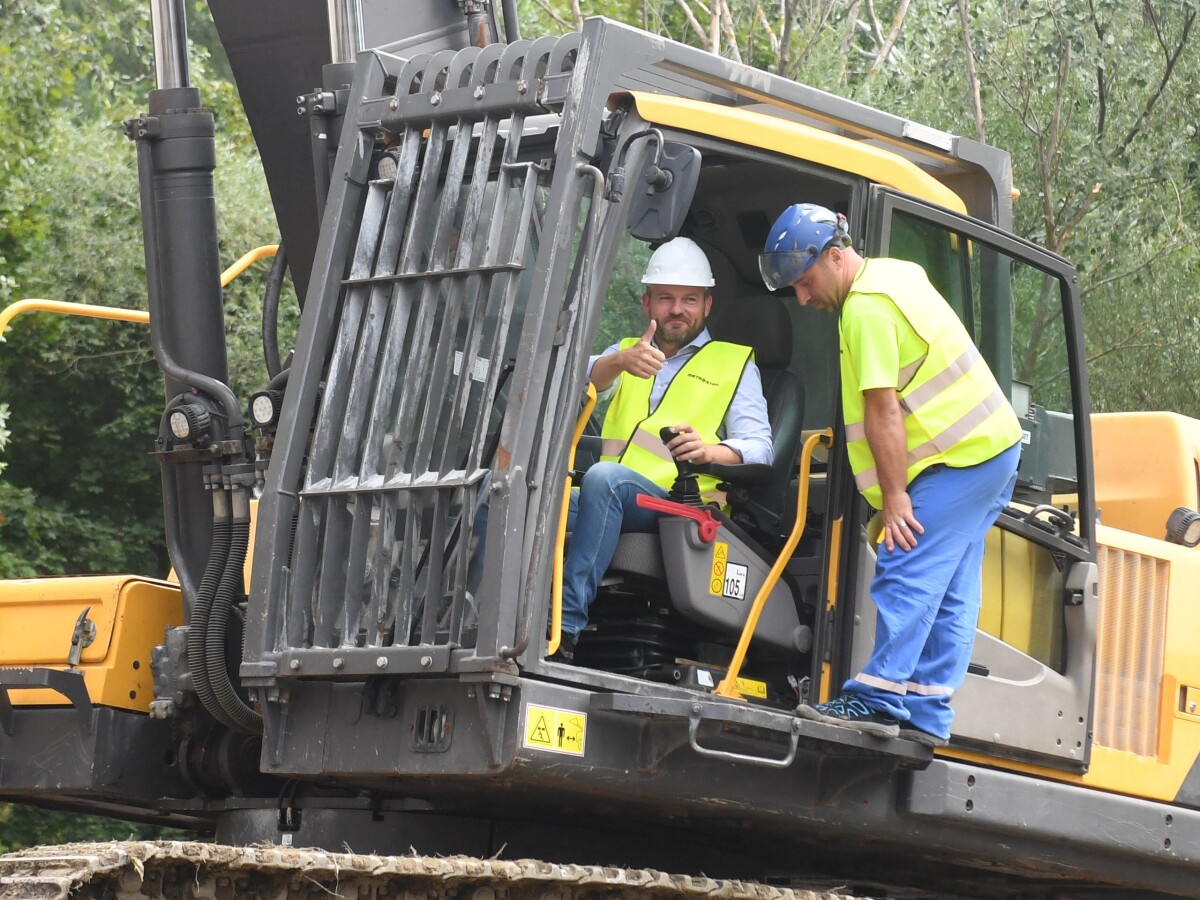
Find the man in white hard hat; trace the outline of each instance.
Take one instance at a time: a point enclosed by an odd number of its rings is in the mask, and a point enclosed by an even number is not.
[[[642,336],[627,338],[589,361],[589,378],[598,390],[612,393],[602,429],[601,461],[589,469],[570,501],[571,542],[564,561],[562,639],[556,659],[571,662],[600,578],[611,563],[621,531],[655,531],[659,514],[636,505],[639,493],[665,497],[676,475],[675,459],[695,464],[772,463],[772,437],[759,373],[750,347],[712,340],[705,325],[712,306],[713,273],[705,253],[693,240],[680,237],[660,246],[651,257],[643,279],[642,306],[650,322]],[[707,500],[717,499],[715,477],[700,476],[700,487]],[[676,436],[665,446],[658,433],[663,426],[672,428]]]

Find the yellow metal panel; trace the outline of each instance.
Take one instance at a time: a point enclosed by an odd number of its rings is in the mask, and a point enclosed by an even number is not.
[[[1200,464],[1200,422],[1174,413],[1157,412],[1095,414],[1091,416],[1094,452],[1096,504],[1103,524],[1159,540],[1165,535],[1168,516],[1176,507],[1200,508],[1197,471]]]
[[[1004,579],[1003,554],[1000,529],[992,528],[987,534],[982,571],[982,592],[980,616],[978,626],[980,630],[997,637],[1001,637],[1003,621]]]
[[[151,649],[163,641],[166,627],[182,623],[182,605],[177,585],[125,575],[0,581],[0,666],[24,666],[66,669],[73,627],[80,613],[88,607],[88,618],[96,624],[96,639],[82,652],[80,668],[93,704],[147,712],[153,695],[153,676],[150,665]],[[55,692],[43,689],[10,690],[10,701],[15,705],[65,705],[67,700]]]
[[[773,151],[864,177],[874,182],[959,212],[966,213],[966,206],[958,195],[907,159],[889,151],[797,122],[735,108],[676,97],[632,92],[638,113],[649,122],[731,141],[744,145]]]

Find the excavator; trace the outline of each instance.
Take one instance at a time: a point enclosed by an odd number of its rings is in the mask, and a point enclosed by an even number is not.
[[[189,74],[184,0],[152,0],[158,86],[125,128],[137,158],[147,275],[148,326],[166,397],[151,448],[160,468],[170,572],[0,582],[0,800],[174,826],[215,841],[32,848],[0,860],[3,896],[63,896],[85,884],[94,896],[682,896],[795,896],[796,887],[895,897],[1195,896],[1200,882],[1200,624],[1200,423],[1171,413],[1091,414],[1076,274],[1069,262],[1012,233],[1012,161],[1003,151],[595,16],[571,35],[522,38],[513,0],[208,0],[262,158],[282,241],[263,306],[264,363],[259,391],[241,398],[229,388],[215,212],[213,120]],[[871,650],[876,616],[869,589],[877,545],[871,511],[854,489],[839,419],[836,324],[763,289],[756,259],[770,224],[787,204],[806,200],[846,214],[859,251],[918,261],[964,322],[1023,423],[1018,489],[989,535],[977,638],[948,747],[936,749],[797,718],[796,704],[829,699]],[[624,534],[570,665],[558,657],[567,491],[597,455],[596,400],[585,367],[611,317],[634,302],[619,277],[677,234],[698,242],[715,269],[713,336],[753,347],[773,427],[774,464],[714,469],[727,491],[728,511],[693,504],[684,466],[654,534]],[[294,348],[278,346],[279,287],[286,266],[303,309]],[[1014,369],[1014,350],[1037,345],[1036,370]]]

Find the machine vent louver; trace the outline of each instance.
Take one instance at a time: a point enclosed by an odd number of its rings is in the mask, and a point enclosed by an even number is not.
[[[1099,616],[1097,642],[1096,742],[1100,745],[1148,757],[1156,754],[1164,650],[1169,564],[1162,560],[1104,546],[1099,548]]]

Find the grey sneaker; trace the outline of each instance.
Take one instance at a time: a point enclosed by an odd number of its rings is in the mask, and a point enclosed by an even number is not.
[[[796,714],[802,718],[827,724],[854,729],[866,733],[885,738],[896,738],[901,730],[899,720],[887,713],[870,709],[859,698],[852,694],[843,694],[835,699],[815,706],[803,705],[797,708]]]
[[[930,748],[940,748],[948,745],[949,740],[938,736],[907,723],[902,723],[899,732],[899,738],[914,741]]]

